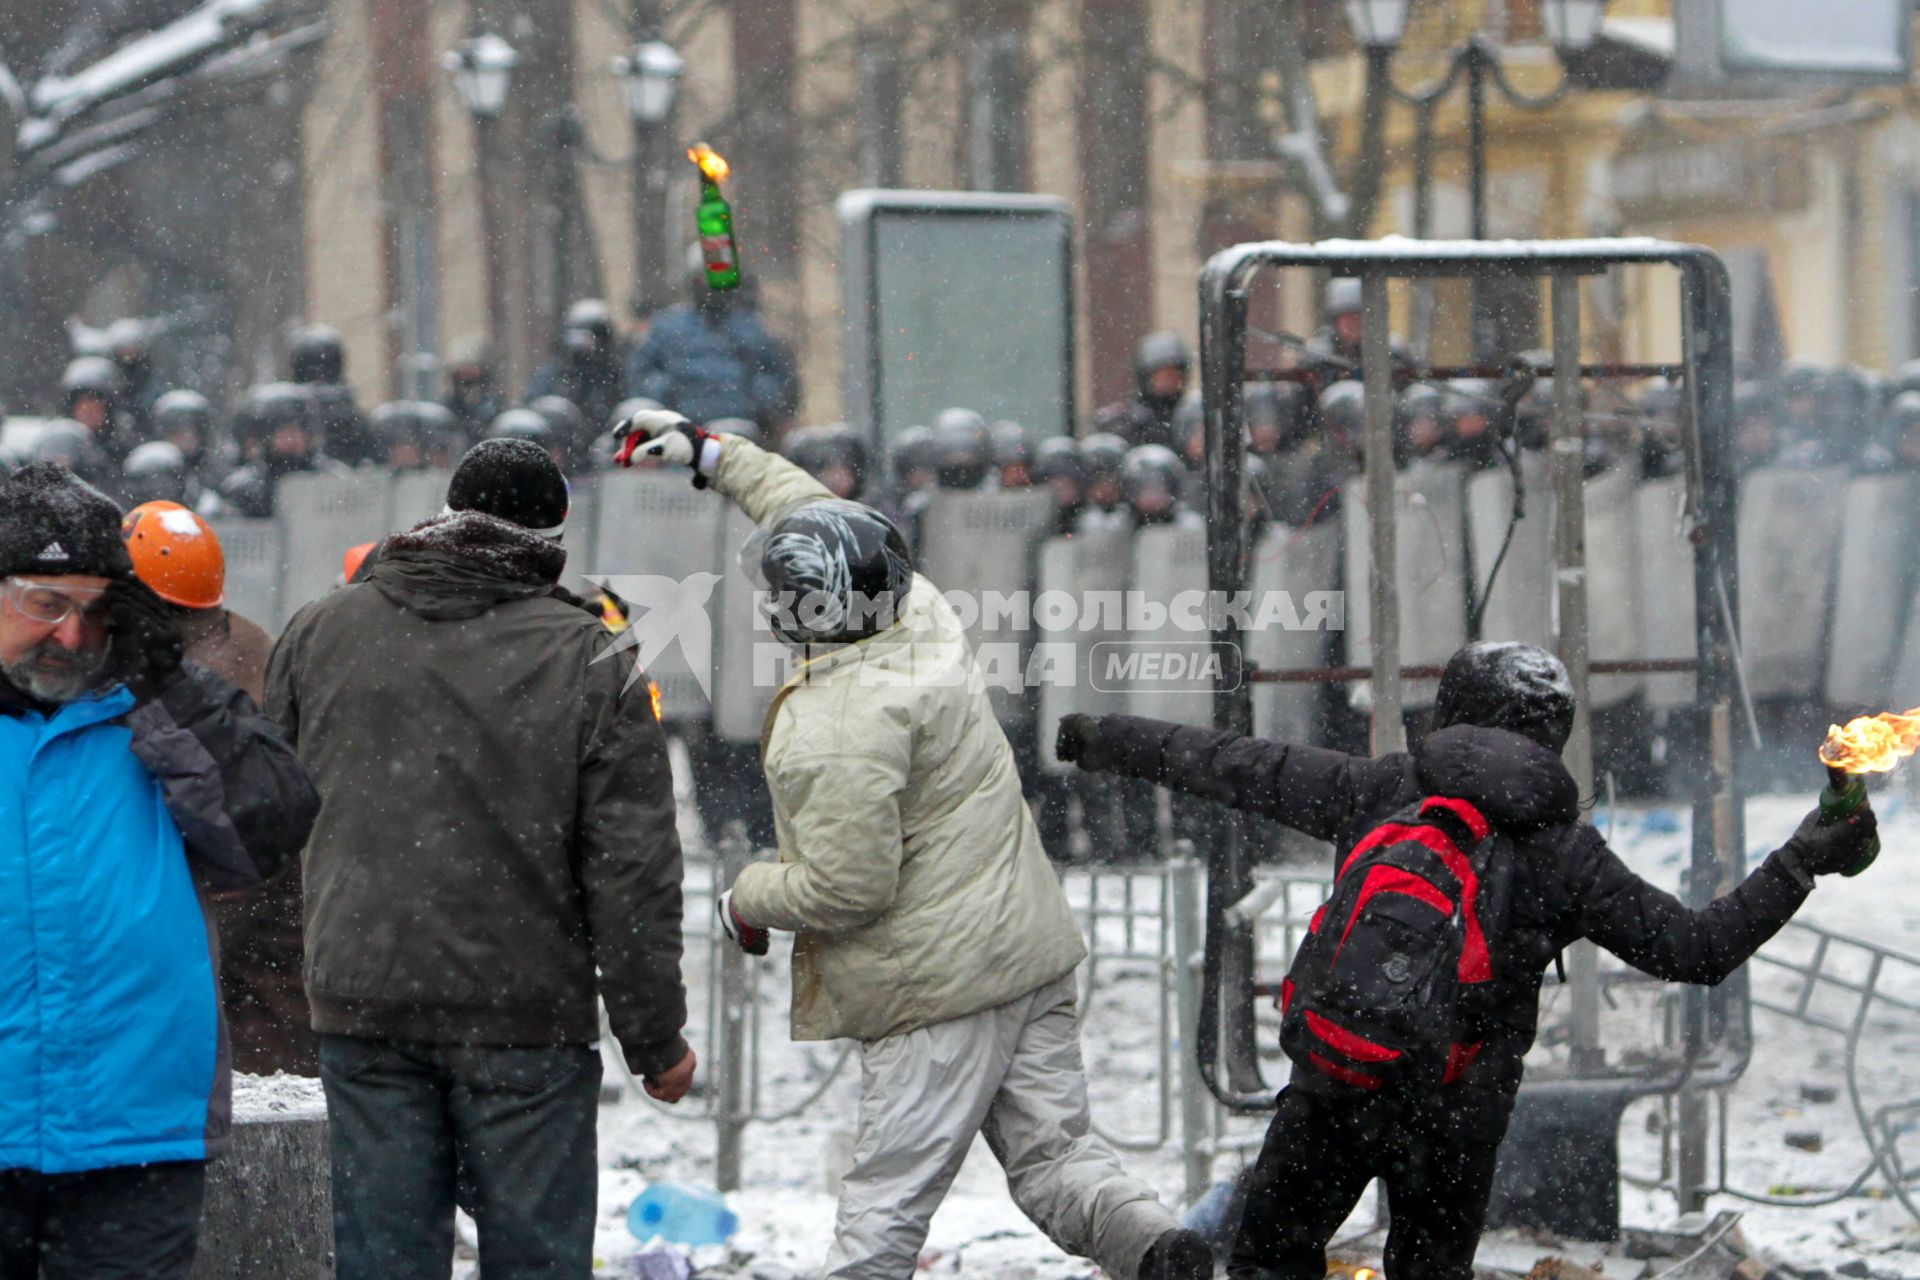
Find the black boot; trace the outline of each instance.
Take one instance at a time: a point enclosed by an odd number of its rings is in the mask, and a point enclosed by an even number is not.
[[[1184,1228],[1175,1228],[1164,1233],[1151,1245],[1142,1259],[1138,1280],[1212,1280],[1214,1273],[1214,1257],[1207,1240],[1198,1232]]]

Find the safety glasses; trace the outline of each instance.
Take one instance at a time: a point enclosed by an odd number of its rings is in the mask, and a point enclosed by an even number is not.
[[[104,588],[52,586],[21,577],[9,577],[4,580],[5,596],[15,611],[33,623],[51,627],[60,625],[77,611],[81,612],[83,621],[90,623],[105,622],[105,608],[101,602],[105,592]]]

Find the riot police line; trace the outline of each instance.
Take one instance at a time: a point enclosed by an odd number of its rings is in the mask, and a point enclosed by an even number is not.
[[[1060,531],[1049,491],[932,489],[908,518],[924,569],[963,605],[997,711],[1015,745],[1057,851],[1155,847],[1166,832],[1150,798],[1082,793],[1090,784],[1053,761],[1047,727],[1068,713],[1129,713],[1197,723],[1212,719],[1208,673],[1196,658],[1210,639],[1175,602],[1206,585],[1206,530],[1196,521]],[[1772,465],[1742,477],[1739,604],[1745,686],[1764,734],[1895,701],[1920,683],[1920,627],[1910,626],[1914,560],[1907,532],[1918,477]],[[763,710],[786,673],[738,560],[750,526],[665,472],[598,472],[576,482],[566,533],[571,585],[605,584],[624,597],[666,720],[737,774],[757,749]],[[1523,453],[1517,473],[1528,497],[1497,576],[1487,579],[1511,521],[1514,473],[1417,460],[1397,476],[1403,662],[1437,665],[1467,639],[1470,613],[1479,602],[1483,637],[1552,642],[1552,497],[1545,454]],[[438,513],[445,497],[445,473],[360,471],[286,477],[273,518],[213,520],[227,553],[230,605],[277,632],[301,606],[341,582],[343,552]],[[1622,464],[1593,475],[1585,484],[1592,658],[1598,661],[1692,656],[1694,597],[1682,475],[1642,479]],[[1251,626],[1243,642],[1251,670],[1301,670],[1368,663],[1366,510],[1357,479],[1307,528],[1265,522],[1252,551],[1252,597],[1286,596],[1288,624]],[[1658,756],[1690,749],[1688,675],[1596,676],[1591,687],[1600,769],[1629,793],[1664,789]],[[1255,729],[1261,736],[1351,746],[1364,731],[1367,687],[1300,682],[1255,685]],[[1431,706],[1433,682],[1410,681],[1405,692],[1410,716]],[[719,812],[745,820],[756,839],[770,836],[753,810]],[[1065,599],[1083,604],[1077,611],[1008,606]],[[1338,607],[1300,607],[1331,595]]]

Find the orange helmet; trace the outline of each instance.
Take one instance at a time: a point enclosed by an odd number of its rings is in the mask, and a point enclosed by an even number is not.
[[[224,556],[216,534],[200,516],[178,503],[155,500],[133,508],[123,519],[122,531],[137,577],[165,602],[189,609],[212,609],[224,604]]]
[[[343,555],[341,581],[343,585],[352,582],[367,558],[377,544],[373,542],[367,542],[350,547]]]

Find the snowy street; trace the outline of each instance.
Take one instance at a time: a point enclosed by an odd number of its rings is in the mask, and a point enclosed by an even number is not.
[[[1728,1098],[1727,1186],[1760,1194],[1814,1193],[1851,1183],[1868,1161],[1868,1150],[1848,1107],[1842,1072],[1843,1037],[1811,1029],[1765,1009],[1754,1011],[1755,1058]],[[728,1198],[743,1223],[731,1249],[702,1252],[702,1263],[773,1277],[811,1274],[830,1242],[835,1198],[827,1188],[836,1150],[844,1160],[857,1098],[857,1063],[851,1063],[805,1115],[748,1129],[744,1189]],[[1920,1273],[1920,1229],[1875,1177],[1862,1194],[1819,1209],[1759,1206],[1716,1195],[1708,1209],[1744,1212],[1739,1229],[1751,1247],[1774,1262],[1814,1272],[1863,1261],[1876,1277]],[[1106,963],[1083,1032],[1096,1119],[1119,1137],[1155,1137],[1159,1062],[1157,965]],[[632,1093],[602,1111],[600,1215],[595,1245],[602,1275],[620,1275],[639,1246],[624,1225],[627,1205],[650,1180],[712,1181],[713,1127],[672,1118]],[[1090,1264],[1062,1257],[1012,1205],[992,1154],[978,1143],[934,1224],[922,1265],[931,1273],[1007,1277],[1073,1277],[1093,1274]],[[1920,931],[1920,821],[1898,777],[1876,797],[1886,852],[1860,880],[1823,883],[1799,919],[1898,950]],[[762,979],[765,1112],[779,1110],[812,1091],[839,1055],[838,1045],[793,1045],[783,1033],[785,966],[774,957]],[[1920,1098],[1920,1017],[1881,1014],[1864,1040],[1858,1068],[1868,1108]],[[1664,885],[1676,886],[1690,838],[1684,808],[1624,807],[1613,821],[1614,846],[1637,870]],[[1651,1099],[1629,1107],[1621,1128],[1621,1165],[1628,1178],[1652,1179],[1661,1171],[1662,1109]],[[1774,795],[1748,803],[1748,844],[1755,861],[1787,836],[1804,812],[1805,798]],[[1672,1193],[1625,1186],[1621,1207],[1625,1228],[1671,1229],[1677,1216]],[[1155,1150],[1127,1156],[1171,1204],[1181,1198],[1180,1147],[1175,1136]],[[1599,1256],[1593,1246],[1546,1247],[1503,1233],[1482,1258],[1502,1268],[1558,1252],[1577,1259]],[[1652,1018],[1627,1010],[1608,1030],[1619,1047],[1659,1033]],[[1758,992],[1789,999],[1795,984],[1785,972],[1757,962],[1752,971]],[[1792,927],[1760,954],[1804,960],[1806,936]],[[1227,1121],[1229,1142],[1251,1145],[1265,1129],[1258,1118]],[[1370,1192],[1341,1235],[1353,1238],[1373,1226],[1374,1198]],[[708,899],[689,887],[689,931],[705,930]],[[1894,989],[1920,993],[1920,968],[1887,972]],[[1262,1047],[1270,1081],[1283,1072],[1270,1038]],[[1087,874],[1068,873],[1070,895],[1084,906]],[[704,948],[695,945],[689,983],[704,980]],[[1224,1179],[1239,1167],[1239,1155],[1218,1158],[1214,1176]],[[1819,1135],[1817,1153],[1788,1145],[1802,1134]],[[1621,1259],[1608,1263],[1608,1280],[1636,1274]],[[1378,1235],[1360,1239],[1351,1258],[1360,1262]],[[1594,819],[1606,831],[1611,817],[1603,808]]]

